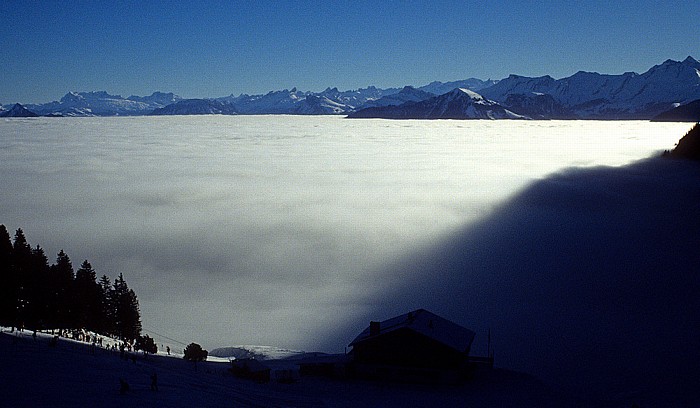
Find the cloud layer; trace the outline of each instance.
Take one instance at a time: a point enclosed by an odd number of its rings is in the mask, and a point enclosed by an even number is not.
[[[478,330],[478,340],[492,326],[500,362],[529,368],[540,354],[512,356],[518,341],[531,346],[531,322],[546,332],[541,312],[564,324],[544,301],[576,288],[574,274],[558,275],[559,270],[602,269],[590,259],[610,259],[613,270],[623,269],[622,259],[644,260],[644,264],[661,266],[649,258],[665,246],[635,235],[656,236],[660,219],[645,220],[659,208],[648,205],[646,185],[614,185],[620,174],[631,181],[658,177],[639,166],[617,173],[610,169],[558,177],[530,184],[571,166],[623,165],[673,145],[689,125],[634,122],[347,121],[336,117],[271,117],[211,117],[42,119],[0,122],[0,221],[10,229],[23,228],[31,244],[43,246],[51,258],[63,248],[76,264],[88,258],[99,273],[114,277],[121,272],[139,296],[145,328],[185,343],[196,341],[208,348],[241,344],[260,344],[309,350],[340,351],[368,322],[417,307],[429,307]],[[613,242],[626,238],[643,246],[630,256],[612,257],[608,246],[590,246],[604,239]],[[583,303],[593,307],[604,287],[595,286]],[[577,323],[566,336],[576,335],[581,327],[597,328]],[[590,322],[609,309],[584,315]],[[607,231],[621,215],[626,223]],[[600,188],[580,182],[602,181]],[[680,192],[662,190],[664,198]],[[524,196],[512,196],[530,185]],[[659,235],[666,243],[675,237]]]

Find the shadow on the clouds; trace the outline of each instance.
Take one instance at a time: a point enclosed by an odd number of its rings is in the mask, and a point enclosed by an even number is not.
[[[498,208],[492,215],[445,240],[388,267],[386,273],[395,278],[395,283],[376,304],[369,319],[383,319],[421,306],[478,332],[472,354],[486,354],[487,329],[491,328],[496,365],[532,373],[550,383],[576,392],[608,395],[662,389],[700,390],[700,359],[700,164],[691,162],[653,158],[620,168],[573,169],[537,182]],[[352,336],[348,327],[336,332]]]

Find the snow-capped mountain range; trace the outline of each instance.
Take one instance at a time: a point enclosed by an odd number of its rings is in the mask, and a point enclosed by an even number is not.
[[[492,86],[481,90],[482,95],[507,106],[506,102],[509,96],[520,94],[528,95],[533,93],[551,95],[555,101],[575,114],[577,118],[604,119],[647,119],[675,107],[700,99],[700,62],[689,56],[682,62],[668,60],[661,64],[653,67],[643,74],[629,72],[619,75],[607,75],[581,71],[569,77],[556,80],[548,76],[533,78],[512,75]]]
[[[435,82],[416,88],[412,87],[380,89],[372,86],[355,90],[340,91],[336,88],[328,88],[321,92],[300,91],[295,88],[269,92],[263,95],[232,95],[220,98],[184,99],[172,93],[155,92],[147,97],[112,95],[106,92],[70,92],[58,101],[23,106],[29,111],[42,116],[104,116],[218,114],[350,114],[355,117],[392,117],[413,116],[435,118],[451,115],[451,108],[440,109],[430,104],[447,102],[450,94],[471,107],[457,116],[461,118],[502,117],[526,117],[536,119],[650,119],[664,112],[700,99],[700,62],[689,56],[683,61],[668,60],[641,74],[631,72],[615,75],[581,71],[569,77],[556,79],[549,76],[531,77],[513,75],[501,80],[482,80],[473,78],[451,82]],[[0,105],[0,113],[7,115],[14,105]],[[408,114],[408,109],[426,108],[429,112]],[[491,113],[487,115],[482,108],[487,104]],[[427,102],[439,96],[444,98]],[[414,105],[397,109],[405,104]],[[456,88],[464,91],[455,93]]]
[[[152,95],[144,97],[132,96],[125,98],[119,95],[111,95],[103,90],[97,92],[68,92],[61,100],[38,105],[30,104],[25,107],[31,111],[43,116],[128,116],[149,114],[154,110],[174,103],[183,98],[171,93],[154,92]]]
[[[404,119],[530,119],[510,111],[498,103],[484,98],[476,92],[463,88],[458,88],[448,93],[417,102],[408,102],[398,105],[365,108],[350,114],[348,118],[373,118]]]

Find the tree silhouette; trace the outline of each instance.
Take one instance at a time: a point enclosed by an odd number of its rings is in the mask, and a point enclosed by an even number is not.
[[[113,289],[109,277],[103,275],[98,282],[99,300],[99,312],[100,318],[98,324],[98,328],[96,331],[106,334],[114,334],[116,330],[114,321],[115,317],[115,311],[113,297]]]
[[[74,291],[80,295],[77,299],[75,315],[77,319],[77,323],[78,327],[84,328],[95,331],[99,317],[100,308],[99,289],[96,279],[96,273],[89,262],[86,259],[76,273],[74,284]]]
[[[51,266],[50,271],[50,282],[51,286],[50,297],[50,308],[52,315],[52,323],[51,327],[60,328],[71,328],[75,327],[74,320],[74,313],[76,300],[73,292],[74,270],[70,258],[62,249],[57,255],[56,263]]]
[[[208,353],[207,351],[202,349],[200,345],[196,343],[189,343],[184,350],[183,359],[190,361],[197,362],[206,360]]]
[[[102,334],[115,335],[124,340],[134,340],[139,338],[142,329],[138,299],[134,291],[129,288],[122,274],[111,284],[108,276],[102,276],[98,282],[96,278],[97,274],[90,263],[86,259],[75,273],[70,259],[63,249],[58,253],[55,264],[50,266],[44,250],[38,245],[32,249],[21,228],[17,229],[12,243],[5,225],[0,225],[0,325],[38,329],[88,329]]]
[[[115,316],[114,324],[115,322],[116,335],[123,340],[134,340],[140,335],[142,328],[140,318],[140,312],[137,298],[135,292],[129,288],[121,273],[114,283],[113,297]]]
[[[16,230],[13,245],[13,253],[12,260],[16,281],[13,289],[15,293],[13,297],[15,302],[14,307],[13,325],[19,327],[23,327],[27,312],[28,292],[31,286],[31,255],[32,251],[21,228]]]
[[[14,320],[16,305],[17,280],[12,261],[13,252],[13,248],[8,231],[4,225],[0,225],[0,325],[9,326],[14,324]]]
[[[147,353],[153,354],[157,353],[157,346],[155,343],[154,339],[147,335],[142,336],[138,336],[136,339],[134,348],[137,350],[141,350]]]
[[[49,296],[49,268],[48,259],[43,249],[38,244],[31,252],[29,268],[26,272],[27,280],[24,289],[26,305],[24,322],[27,327],[35,329],[44,329],[46,321],[45,320],[48,314],[48,304],[47,300]]]

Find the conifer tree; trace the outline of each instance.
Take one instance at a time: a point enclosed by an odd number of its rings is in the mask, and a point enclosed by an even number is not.
[[[114,324],[115,314],[113,298],[114,297],[113,290],[109,277],[103,275],[98,282],[99,300],[99,319],[97,331],[101,333],[111,335],[115,334],[115,326]]]
[[[26,313],[27,299],[31,278],[32,251],[21,228],[16,230],[13,245],[13,252],[12,261],[16,278],[14,299],[15,303],[13,321],[13,325],[19,327],[23,327],[26,319]]]
[[[10,236],[5,226],[0,224],[0,325],[8,326],[13,324],[13,318],[15,313],[16,303],[16,294],[17,284],[16,275],[12,263],[12,258],[13,248]]]
[[[27,241],[23,231],[21,228],[18,228],[15,233],[13,245],[13,252],[16,259],[27,260],[31,254],[31,248]]]
[[[73,266],[69,257],[62,249],[57,255],[56,263],[50,267],[51,297],[50,301],[52,313],[52,328],[75,328],[73,313],[75,306],[75,300],[73,288],[74,274]]]
[[[97,282],[95,270],[86,259],[75,273],[70,259],[63,249],[58,253],[56,263],[50,266],[44,251],[38,244],[34,249],[28,243],[22,229],[17,229],[12,243],[8,232],[4,225],[0,225],[0,325],[4,325],[34,329],[52,328],[67,329],[85,328],[99,333],[116,335],[122,339],[132,341],[140,337],[142,329],[138,299],[134,291],[129,288],[122,274],[111,284],[109,279],[105,274]]]
[[[135,340],[141,333],[142,328],[140,318],[140,312],[137,298],[135,292],[129,288],[121,273],[114,283],[113,299],[115,307],[115,327],[116,335],[125,340]]]
[[[27,282],[25,288],[26,311],[25,318],[25,323],[27,327],[34,329],[40,329],[44,328],[48,310],[48,305],[47,301],[49,292],[48,274],[49,268],[48,260],[43,249],[38,244],[31,252],[30,264],[27,273]]]
[[[96,280],[96,273],[89,262],[85,260],[76,272],[74,286],[77,296],[75,315],[77,320],[77,327],[91,330],[95,330],[100,309],[99,290]]]

